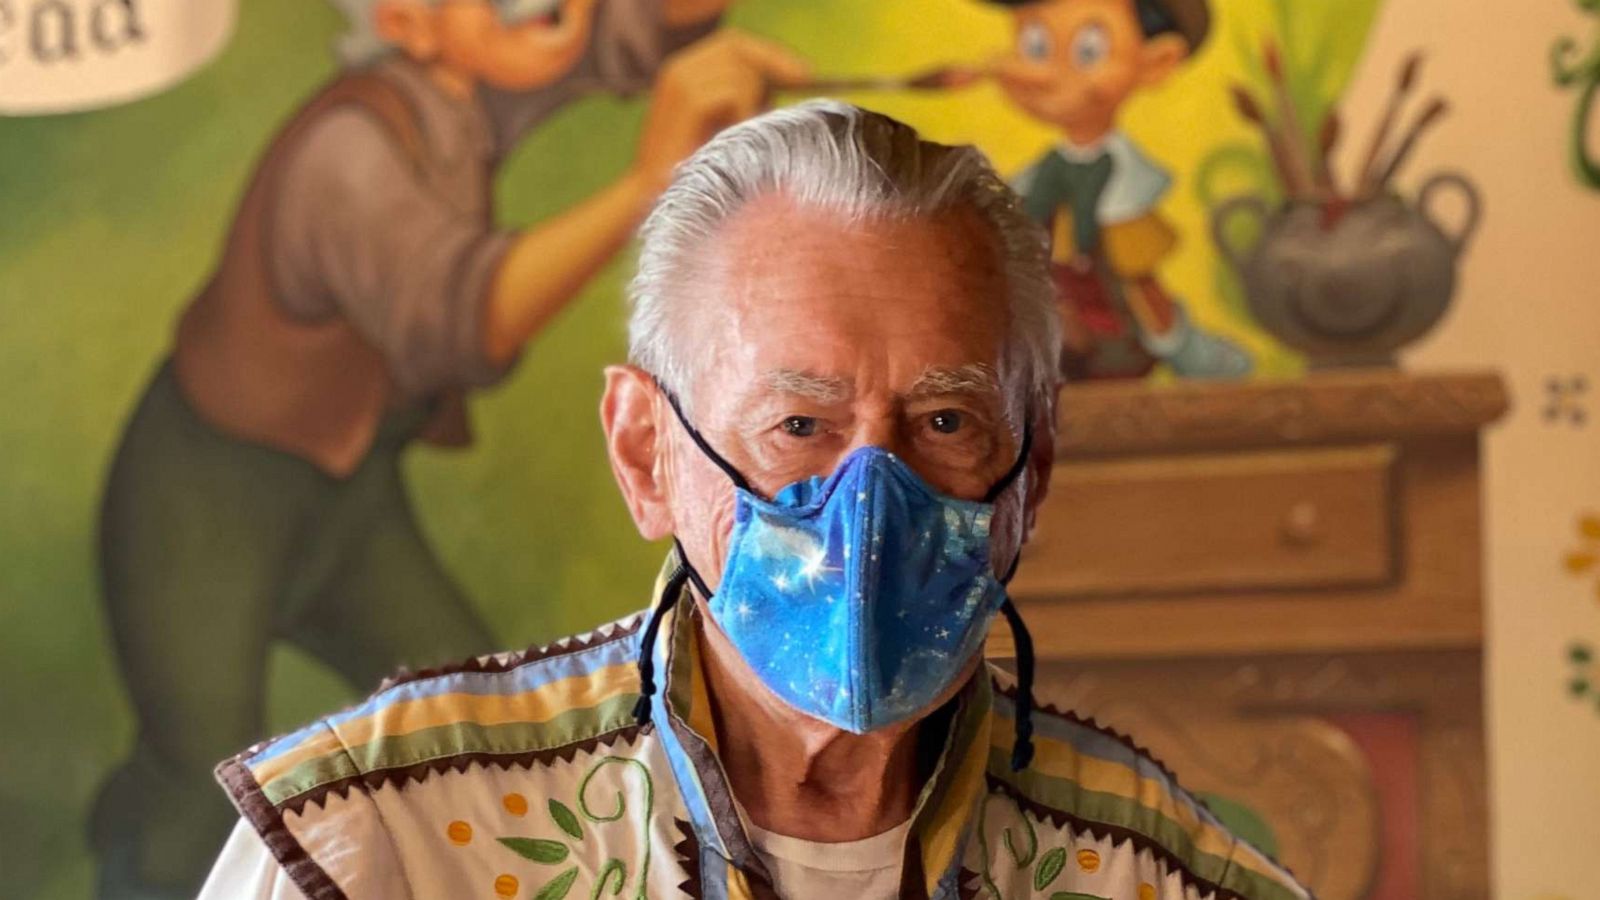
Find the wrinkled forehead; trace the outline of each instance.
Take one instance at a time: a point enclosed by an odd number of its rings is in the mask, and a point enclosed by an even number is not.
[[[1010,314],[1003,266],[993,231],[977,212],[960,208],[928,215],[877,216],[855,219],[827,209],[810,209],[780,197],[754,200],[713,235],[687,289],[694,295],[685,342],[699,357],[702,387],[777,388],[820,396],[876,392],[906,395],[932,385],[959,386],[964,390],[999,389]]]

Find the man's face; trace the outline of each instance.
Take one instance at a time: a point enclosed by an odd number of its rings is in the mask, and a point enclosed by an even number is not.
[[[1009,403],[999,376],[1009,317],[1004,280],[991,236],[976,214],[962,211],[923,221],[847,223],[837,214],[801,208],[783,196],[756,200],[732,218],[701,261],[685,328],[700,353],[699,377],[684,389],[692,399],[691,416],[708,441],[764,496],[811,476],[827,476],[852,450],[871,445],[893,451],[934,488],[952,496],[977,500],[1003,475],[1019,454],[1020,402]],[[717,584],[733,521],[735,495],[729,479],[696,448],[667,412],[666,462],[672,528],[712,587]],[[995,559],[1009,559],[1017,546],[1023,506],[1015,489],[996,512]]]
[[[1044,495],[1054,450],[1046,409],[1025,409],[1021,397],[1001,384],[1009,311],[1001,261],[992,234],[975,212],[959,211],[919,220],[849,222],[837,214],[805,208],[779,194],[754,200],[728,220],[685,276],[680,345],[698,364],[691,383],[679,386],[690,402],[688,413],[709,444],[765,496],[811,476],[826,476],[859,447],[874,446],[894,452],[937,491],[979,501],[1018,458],[1024,416],[1031,416],[1034,438],[1026,474],[998,498],[993,518],[991,556],[1002,566],[1018,551],[1025,524]],[[693,442],[648,374],[630,365],[610,368],[602,413],[613,468],[641,534],[652,540],[675,535],[713,593],[719,585],[732,531],[736,494],[730,479]],[[737,659],[737,652],[708,615],[708,651],[720,659]],[[783,704],[770,690],[750,692],[778,716]],[[927,709],[935,708],[965,681],[963,677]]]
[[[381,30],[399,49],[421,62],[439,65],[479,83],[510,91],[532,90],[550,84],[568,73],[583,55],[590,37],[596,0],[442,0],[429,4],[416,0],[383,0],[377,10]]]
[[[1141,30],[1133,0],[1044,0],[1022,7],[1015,16],[1015,44],[1010,54],[997,65],[996,74],[1001,86],[1017,104],[1034,117],[1067,130],[1110,128],[1121,105],[1138,87],[1161,81],[1187,52],[1184,40],[1174,35],[1162,35],[1147,41]]]

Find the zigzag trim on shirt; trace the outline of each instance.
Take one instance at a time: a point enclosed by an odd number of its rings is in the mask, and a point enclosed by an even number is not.
[[[1019,805],[1047,813],[1057,828],[1068,818],[1101,837],[1112,835],[1124,837],[1166,859],[1199,886],[1211,886],[1222,892],[1218,900],[1300,897],[1277,876],[1293,879],[1291,870],[1232,835],[1205,803],[1184,789],[1173,771],[1131,738],[1094,720],[1046,704],[1035,708],[1062,723],[1105,739],[1161,774],[1165,791],[1177,812],[1188,806],[1204,829],[1209,826],[1237,841],[1226,860],[1207,850],[1196,840],[1201,832],[1193,832],[1159,808],[1129,796],[1094,794],[1096,788],[1071,778],[1064,780],[1030,768],[1028,773],[1011,774],[1004,753],[991,749],[988,783],[1003,785],[1005,794],[1027,800]],[[1041,801],[1037,794],[1051,784],[1073,786],[1070,793],[1079,803],[1095,802],[1101,815],[1091,818],[1080,808],[1076,814]],[[994,680],[996,694],[1014,704],[1016,688]],[[1067,735],[1071,753],[1098,755],[1093,747],[1073,746],[1081,739]],[[1217,871],[1209,878],[1195,870],[1208,861]],[[1051,737],[1045,727],[1035,738],[1058,743],[1062,736]],[[1225,885],[1238,881],[1250,891],[1244,896]],[[1007,718],[1005,706],[997,703],[995,712],[1002,719]],[[1127,761],[1110,760],[1139,775],[1138,767],[1128,767]],[[1122,821],[1106,821],[1119,810]],[[1032,789],[1034,795],[1026,796],[1021,792]]]
[[[233,800],[244,819],[250,823],[289,878],[308,900],[347,900],[346,895],[287,829],[281,811],[265,798],[249,770],[242,762],[242,755],[221,763],[216,770],[217,778]]]
[[[550,658],[579,652],[601,644],[628,637],[640,630],[646,618],[645,613],[636,613],[586,633],[563,638],[547,645],[532,645],[522,650],[472,657],[459,662],[421,669],[414,672],[402,669],[384,680],[379,687],[378,693],[400,685],[437,677],[461,673],[501,673]]]
[[[635,747],[639,739],[653,731],[653,725],[632,725],[557,747],[508,754],[476,751],[465,752],[435,760],[353,776],[323,785],[280,804],[278,808],[285,813],[303,814],[307,806],[324,807],[330,794],[347,800],[351,788],[359,786],[370,792],[386,787],[401,790],[413,783],[420,784],[433,775],[452,771],[463,774],[475,767],[530,770],[536,766],[547,767],[558,761],[569,763],[579,754],[592,754],[601,748],[614,749],[619,742],[629,749]]]
[[[989,776],[987,780],[991,790],[1011,798],[1021,810],[1058,828],[1070,828],[1078,832],[1087,832],[1097,839],[1110,841],[1114,847],[1130,841],[1136,849],[1150,852],[1154,858],[1166,864],[1170,873],[1176,874],[1183,883],[1210,896],[1212,900],[1302,900],[1296,892],[1264,875],[1233,866],[1231,858],[1216,881],[1201,877],[1190,868],[1189,862],[1163,845],[1141,832],[1116,825],[1084,818],[1037,802],[1023,794],[1019,789],[999,778]],[[1244,882],[1240,885],[1247,893],[1223,885],[1228,881]]]
[[[1034,710],[1092,730],[1116,741],[1157,768],[1171,783],[1175,788],[1179,787],[1179,779],[1172,769],[1150,751],[1131,737],[1099,722],[1092,716],[1084,717],[1071,710],[1063,710],[1049,703],[1040,703],[1036,695],[1033,706]],[[1018,692],[1014,683],[1003,683],[991,674],[991,679],[996,693],[1015,703]]]

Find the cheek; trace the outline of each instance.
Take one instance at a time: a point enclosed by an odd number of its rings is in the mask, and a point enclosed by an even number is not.
[[[990,555],[991,565],[997,578],[1004,576],[1021,546],[1024,524],[1024,509],[1023,494],[1012,489],[997,501],[990,537]]]
[[[680,472],[674,479],[672,506],[674,521],[678,524],[677,535],[702,578],[715,590],[719,584],[734,519],[735,493],[732,485],[720,471],[707,464],[705,473],[697,464],[692,472]]]
[[[472,5],[445,5],[438,10],[439,53],[444,60],[457,68],[476,69],[476,64],[483,54],[483,45],[497,23],[492,11]]]

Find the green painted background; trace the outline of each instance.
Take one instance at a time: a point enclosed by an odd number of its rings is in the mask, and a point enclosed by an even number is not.
[[[95,511],[106,467],[126,414],[163,355],[175,315],[207,273],[252,160],[282,119],[333,70],[330,46],[340,22],[323,0],[243,0],[237,34],[221,59],[169,93],[123,107],[70,116],[0,120],[0,897],[87,898],[93,874],[81,823],[100,778],[129,745],[132,728],[99,606],[93,548]],[[614,264],[530,351],[509,384],[474,401],[479,443],[465,455],[416,450],[408,461],[426,529],[507,647],[583,629],[642,605],[661,550],[637,539],[604,462],[596,414],[602,364],[621,357],[623,259]],[[743,0],[732,23],[786,41],[828,73],[911,71],[951,60],[978,60],[1006,48],[1006,17],[970,0]],[[502,221],[534,222],[577,201],[619,173],[629,160],[644,101],[595,97],[561,111],[528,140],[501,178]],[[1220,141],[1248,139],[1248,131],[1220,116],[1222,83],[1249,74],[1235,53],[1241,41],[1281,13],[1281,1],[1237,0],[1226,27],[1185,77],[1130,105],[1127,128],[1182,173]],[[879,97],[870,104],[907,119],[940,140],[977,141],[1009,172],[1035,156],[1051,135],[1010,110],[990,88],[951,97]],[[1268,373],[1293,373],[1297,362],[1253,333],[1231,308],[1207,247],[1191,240],[1169,273],[1200,319],[1249,341]],[[313,663],[284,650],[274,660],[269,726],[278,731],[350,699],[350,691]],[[1167,207],[1184,234],[1203,234],[1204,204],[1193,189],[1179,187]],[[1356,33],[1341,58],[1358,49],[1376,0],[1360,0],[1335,31]],[[1217,133],[1210,143],[1192,140],[1198,118]]]

